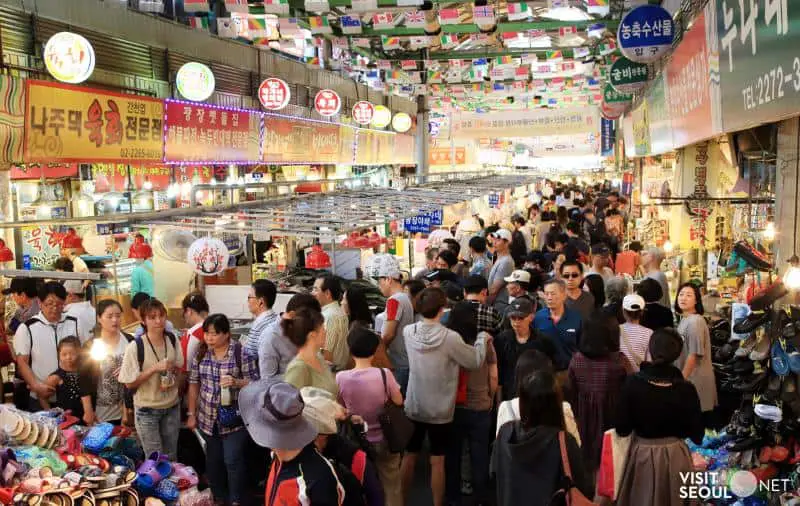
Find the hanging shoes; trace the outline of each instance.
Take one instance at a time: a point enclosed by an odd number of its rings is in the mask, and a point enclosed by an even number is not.
[[[763,254],[745,241],[739,241],[734,245],[733,252],[736,253],[738,257],[745,261],[748,265],[757,270],[764,271],[771,271],[773,268],[772,262]]]

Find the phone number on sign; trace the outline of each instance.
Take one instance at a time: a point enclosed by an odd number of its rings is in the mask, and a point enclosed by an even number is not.
[[[793,88],[795,93],[800,93],[800,57],[795,57],[790,72],[785,71],[782,65],[770,70],[749,83],[741,91],[745,109],[751,110],[756,108],[784,98],[786,91],[791,92]]]
[[[142,148],[120,148],[120,159],[162,159],[162,152],[158,150]]]

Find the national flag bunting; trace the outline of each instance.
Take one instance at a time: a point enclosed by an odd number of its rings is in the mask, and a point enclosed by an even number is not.
[[[442,72],[438,71],[428,71],[427,74],[427,82],[430,83],[441,83],[442,81]]]
[[[382,44],[384,50],[395,50],[400,49],[400,38],[393,36],[381,36],[381,40]]]
[[[347,38],[345,37],[335,37],[331,39],[332,41],[333,48],[344,50],[347,50],[349,47],[349,42]]]
[[[372,16],[372,20],[373,28],[377,30],[389,29],[394,26],[394,17],[392,12],[384,12],[380,13],[377,13]]]
[[[327,16],[314,16],[309,18],[309,24],[310,30],[312,34],[327,34],[332,33],[332,29],[330,26]]]
[[[615,51],[616,48],[616,44],[612,42],[607,42],[609,43],[604,43],[599,46],[600,50],[600,54],[604,56],[610,54]]]
[[[405,13],[405,19],[404,23],[406,27],[411,28],[424,28],[425,24],[425,15],[423,11],[410,11]]]
[[[573,54],[574,58],[578,59],[579,58],[583,58],[590,55],[590,48],[581,47],[577,47],[573,49]]]
[[[304,6],[306,11],[308,12],[323,13],[331,11],[328,0],[304,0]]]
[[[588,0],[586,4],[590,7],[605,7],[609,6],[609,0]]]
[[[500,56],[495,58],[494,61],[495,65],[508,65],[513,63],[513,57],[509,55],[504,55],[506,56]]]
[[[192,13],[209,12],[209,5],[208,0],[184,0],[184,11],[187,13]]]
[[[305,63],[310,64],[308,65],[320,66],[320,58],[318,57],[306,57],[305,59]]]
[[[482,25],[487,24],[491,24],[495,22],[495,16],[494,9],[492,5],[484,5],[480,6],[474,5],[473,8],[473,21],[477,24]]]
[[[458,37],[454,34],[441,35],[440,39],[441,47],[444,49],[452,49],[458,45]]]
[[[429,36],[413,36],[409,38],[409,46],[411,50],[416,50],[428,47],[432,44]]]
[[[541,29],[532,29],[527,31],[527,34],[528,38],[534,39],[542,37],[544,37],[547,35],[545,30]]]
[[[374,11],[377,10],[377,0],[351,0],[351,7],[353,11],[362,12]]]
[[[404,70],[416,70],[417,68],[417,64],[415,60],[402,60],[401,63],[401,68]]]
[[[284,18],[278,20],[278,24],[280,32],[281,38],[288,39],[294,39],[303,38],[303,34],[299,25],[298,18]]]
[[[370,38],[362,37],[352,38],[352,42],[355,47],[361,48],[365,48],[367,49],[371,47],[371,42]]]
[[[360,18],[357,16],[352,16],[346,15],[339,18],[342,32],[346,34],[360,34],[362,31],[362,26]]]
[[[265,13],[280,15],[289,15],[289,5],[288,0],[264,0],[263,4],[263,8]]]
[[[198,16],[194,17],[187,18],[189,19],[189,23],[191,27],[197,30],[204,31],[209,31],[209,18],[205,16]]]
[[[555,62],[562,61],[563,59],[563,55],[562,51],[558,50],[554,51],[547,51],[546,53],[547,61],[550,62]]]
[[[515,69],[514,75],[514,79],[517,80],[526,80],[528,79],[530,75],[529,68],[526,66],[520,66]]]
[[[441,25],[451,25],[459,23],[460,15],[458,8],[446,8],[439,10],[439,20]]]
[[[449,64],[450,68],[458,69],[462,69],[466,67],[465,61],[460,59],[456,59],[454,60],[449,60]]]
[[[248,13],[248,0],[225,0],[224,3],[226,10],[231,13],[235,12],[240,13]]]
[[[577,34],[577,27],[575,26],[563,26],[559,28],[559,36],[562,37],[566,37],[568,36]]]
[[[391,70],[392,66],[391,61],[387,60],[378,60],[377,64],[377,68],[381,70]]]
[[[526,54],[522,55],[521,60],[522,65],[537,63],[538,61],[538,57],[535,53],[533,54]]]
[[[532,15],[532,11],[526,3],[522,2],[520,3],[508,3],[508,21],[514,21],[521,20],[527,18]]]
[[[237,38],[239,35],[239,28],[241,25],[230,18],[217,18],[217,36],[224,38]]]

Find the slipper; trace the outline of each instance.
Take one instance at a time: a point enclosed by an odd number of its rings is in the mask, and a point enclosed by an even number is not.
[[[767,404],[756,404],[754,410],[755,414],[759,417],[763,419],[775,422],[780,422],[782,419],[782,411],[780,407]]]
[[[119,426],[115,426],[113,432],[112,430],[112,435],[121,439],[129,437],[132,433],[131,428],[120,425]]]
[[[776,339],[771,348],[771,365],[774,372],[780,376],[784,376],[788,375],[790,371],[789,358],[784,347],[784,341],[782,338]]]
[[[198,485],[199,479],[195,470],[190,466],[176,463],[173,467],[173,471],[169,478],[172,481],[178,486],[178,489],[182,491]]]
[[[111,436],[114,426],[110,423],[106,422],[93,426],[83,440],[83,446],[90,451],[94,453],[99,453],[103,448],[107,441]]]
[[[176,484],[169,480],[161,480],[156,486],[154,490],[154,496],[168,503],[171,503],[178,499],[180,492]]]
[[[151,458],[144,462],[137,471],[139,476],[137,482],[142,489],[150,490],[172,473],[172,464],[165,460],[159,460],[155,462],[152,457],[160,458],[160,455],[153,453]]]
[[[762,253],[745,241],[739,241],[734,245],[733,252],[750,266],[757,270],[765,271],[769,271],[773,269],[772,262]]]
[[[796,374],[800,373],[800,353],[792,343],[788,342],[785,347],[785,350],[788,357],[788,361],[789,367],[792,372]]]

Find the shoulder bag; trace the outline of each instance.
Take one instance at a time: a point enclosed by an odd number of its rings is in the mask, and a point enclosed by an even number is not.
[[[561,488],[555,492],[551,499],[551,506],[559,505],[574,506],[593,506],[597,504],[589,500],[579,489],[575,487],[572,476],[566,442],[566,431],[559,431],[559,442],[562,465],[563,480]]]
[[[380,369],[384,388],[387,398],[385,402],[383,411],[379,416],[379,422],[389,449],[393,453],[398,453],[404,451],[414,432],[414,424],[407,417],[402,406],[398,406],[392,402],[388,389],[385,369]]]

